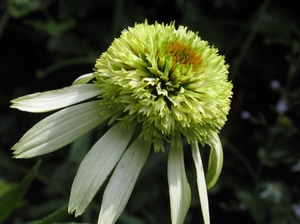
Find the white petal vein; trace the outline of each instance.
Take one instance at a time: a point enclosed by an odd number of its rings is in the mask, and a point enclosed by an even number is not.
[[[191,144],[192,154],[192,155],[196,169],[197,179],[198,190],[199,194],[201,207],[204,221],[205,224],[209,224],[210,222],[209,206],[207,192],[207,188],[205,178],[204,171],[200,154],[199,148],[197,142]]]
[[[128,201],[133,189],[138,176],[148,157],[151,145],[151,142],[145,141],[142,139],[136,139],[132,144],[126,151],[118,163],[110,180],[105,190],[103,198],[102,206],[98,220],[98,224],[102,224],[104,223],[111,224],[115,223],[120,215],[124,209]]]
[[[36,156],[51,152],[60,148],[70,143],[85,133],[101,123],[103,120],[99,115],[101,109],[99,105],[99,101],[91,101],[66,108],[59,111],[47,117],[38,123],[25,133],[23,137],[12,148],[14,152],[16,158],[27,158]]]
[[[85,210],[88,205],[110,173],[117,163],[124,152],[129,142],[133,132],[133,130],[127,130],[122,127],[120,122],[107,131],[97,142],[91,149],[85,157],[81,163],[77,173],[74,179],[71,192],[68,211],[71,213],[75,211],[75,216],[81,215]]]
[[[78,84],[80,85],[75,85],[56,90],[49,91],[27,95],[17,98],[11,101],[12,105],[9,107],[16,108],[20,110],[29,112],[33,112],[37,113],[50,111],[58,109],[72,105],[94,97],[100,95],[101,93],[100,89],[94,84]]]
[[[171,216],[172,224],[181,224],[183,223],[190,205],[191,197],[191,193],[189,184],[186,176],[184,164],[183,148],[182,143],[171,146],[168,159],[168,176],[169,190],[171,209]]]

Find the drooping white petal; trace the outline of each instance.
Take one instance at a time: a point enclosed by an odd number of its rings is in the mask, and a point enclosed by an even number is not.
[[[36,93],[28,95],[23,96],[15,99],[10,102],[12,103],[11,108],[16,108],[23,111],[34,112],[38,113],[41,112],[45,112],[54,110],[69,106],[93,97],[100,95],[101,91],[95,84],[79,84],[81,85],[76,85],[56,90],[43,92],[41,93]]]
[[[210,222],[209,206],[207,192],[207,188],[206,184],[204,171],[200,154],[198,143],[192,143],[191,146],[192,151],[192,155],[196,169],[197,179],[198,190],[199,194],[202,213],[204,221],[205,224],[209,224]]]
[[[222,169],[223,163],[223,151],[221,142],[217,133],[214,133],[214,134],[210,140],[209,144],[211,148],[209,160],[208,170],[206,178],[207,186],[208,189],[212,187],[217,181],[220,175]]]
[[[188,210],[190,205],[191,197],[191,193],[189,184],[186,175],[185,171],[184,162],[183,148],[182,143],[180,145],[178,144],[171,146],[168,158],[168,176],[169,190],[171,210],[171,216],[172,224],[181,224],[183,223]]]
[[[129,142],[133,132],[133,130],[128,131],[122,127],[120,122],[107,131],[97,142],[91,149],[85,157],[81,163],[72,185],[68,211],[72,214],[75,210],[75,216],[81,215],[85,210],[88,205],[119,160],[127,146]]]
[[[128,201],[131,194],[137,178],[141,170],[145,163],[149,153],[151,145],[151,142],[148,142],[142,139],[136,139],[132,144],[125,152],[115,169],[113,174],[105,190],[102,203],[102,207],[99,215],[98,224],[111,224],[115,223],[122,212],[124,208]]]
[[[48,153],[58,149],[70,143],[88,131],[100,124],[103,120],[99,115],[101,109],[99,105],[99,101],[92,101],[69,107],[61,110],[47,117],[38,123],[25,133],[23,137],[11,148],[14,150],[15,158],[27,158],[36,156]]]
[[[75,80],[74,81],[72,84],[72,85],[85,84],[86,84],[94,78],[93,73],[90,73],[82,75]]]

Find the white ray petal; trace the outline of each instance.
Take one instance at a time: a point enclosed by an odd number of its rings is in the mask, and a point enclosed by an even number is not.
[[[196,143],[191,143],[192,155],[196,169],[197,179],[198,190],[199,194],[202,213],[204,221],[205,224],[209,224],[210,222],[209,206],[207,192],[207,188],[206,184],[204,171],[202,162],[198,145],[197,141]]]
[[[93,74],[95,73],[90,73],[82,75],[75,80],[74,81],[72,84],[73,85],[83,84],[87,84],[89,82],[93,79],[94,79],[94,75]]]
[[[41,112],[45,112],[54,110],[69,106],[96,96],[100,95],[101,92],[98,87],[94,84],[82,84],[78,85],[75,85],[56,90],[49,91],[27,95],[17,98],[11,101],[12,105],[9,107],[16,108],[23,111],[34,112],[38,113]]]
[[[208,170],[206,178],[207,186],[208,189],[212,187],[217,181],[220,175],[222,169],[223,163],[223,151],[221,142],[217,133],[214,133],[214,134],[210,140],[209,144],[211,148],[209,160]]]
[[[36,156],[48,153],[58,149],[70,143],[76,139],[102,122],[103,120],[99,115],[101,109],[99,105],[99,101],[92,101],[69,107],[61,110],[47,117],[38,123],[25,133],[23,137],[11,148],[14,150],[15,158],[27,158]]]
[[[172,224],[181,224],[183,223],[188,210],[190,205],[191,197],[190,187],[187,179],[185,171],[184,162],[183,148],[182,143],[171,146],[168,159],[168,176],[169,190],[171,210],[171,216]]]
[[[115,223],[124,209],[128,201],[131,194],[137,178],[141,170],[145,163],[150,151],[151,143],[143,140],[144,139],[136,139],[132,144],[125,152],[115,169],[113,174],[105,190],[103,198],[102,206],[98,220],[98,224],[102,224],[104,223],[111,224]]]
[[[85,157],[81,163],[72,185],[68,211],[72,214],[75,210],[75,216],[81,215],[84,211],[88,205],[119,160],[127,146],[129,142],[133,132],[133,130],[128,131],[128,130],[121,127],[121,123],[118,123],[107,131],[97,142],[91,149]]]

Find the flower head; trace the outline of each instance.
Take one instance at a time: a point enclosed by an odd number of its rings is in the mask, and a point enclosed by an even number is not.
[[[222,147],[217,134],[224,124],[230,107],[230,100],[232,93],[232,84],[227,80],[228,66],[215,48],[211,47],[195,33],[180,25],[176,30],[174,23],[166,25],[157,23],[150,25],[146,22],[124,30],[96,62],[94,73],[79,77],[71,86],[64,89],[34,94],[18,98],[12,101],[12,107],[31,112],[43,112],[57,109],[61,110],[46,118],[29,130],[13,147],[15,158],[26,158],[48,153],[68,144],[89,130],[106,121],[112,126],[95,144],[82,161],[72,187],[68,211],[78,215],[82,214],[110,172],[114,171],[104,193],[99,219],[98,223],[114,223],[125,207],[139,173],[145,162],[152,146],[156,152],[165,151],[165,143],[169,143],[168,174],[172,224],[183,223],[190,204],[191,194],[184,167],[182,138],[186,138],[190,145],[197,173],[198,190],[205,224],[209,223],[209,214],[206,188],[214,185],[220,174],[223,160]],[[211,145],[211,150],[207,175],[205,181],[198,143]],[[97,97],[96,100],[85,101]],[[136,137],[133,133],[140,133]]]
[[[101,112],[101,116],[125,121],[129,127],[133,120],[142,126],[141,136],[146,140],[153,142],[155,151],[164,150],[163,140],[171,141],[175,136],[182,135],[187,138],[188,142],[196,142],[207,143],[212,135],[218,131],[225,123],[229,107],[232,86],[227,80],[228,66],[224,61],[224,57],[217,55],[217,50],[208,46],[207,42],[202,40],[193,31],[187,31],[186,27],[181,26],[176,30],[173,23],[169,25],[156,24],[151,26],[146,23],[137,25],[124,31],[120,38],[116,39],[105,53],[96,61],[95,71],[96,83],[102,91],[102,100],[100,104],[106,109]]]

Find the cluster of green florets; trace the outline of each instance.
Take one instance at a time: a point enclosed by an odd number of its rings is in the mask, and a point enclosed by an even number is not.
[[[207,42],[203,41],[194,33],[181,26],[176,30],[173,23],[169,25],[160,24],[150,25],[146,24],[139,24],[122,32],[120,38],[115,39],[109,48],[97,61],[95,67],[95,76],[98,85],[101,90],[101,105],[103,109],[100,115],[112,122],[116,120],[121,120],[130,126],[141,126],[141,135],[147,140],[154,142],[155,151],[164,150],[163,141],[172,141],[172,138],[182,135],[186,137],[189,142],[199,141],[203,144],[207,142],[211,135],[216,132],[224,125],[230,106],[230,98],[232,94],[232,84],[227,80],[228,68],[223,57],[218,55],[217,49],[208,46]]]

